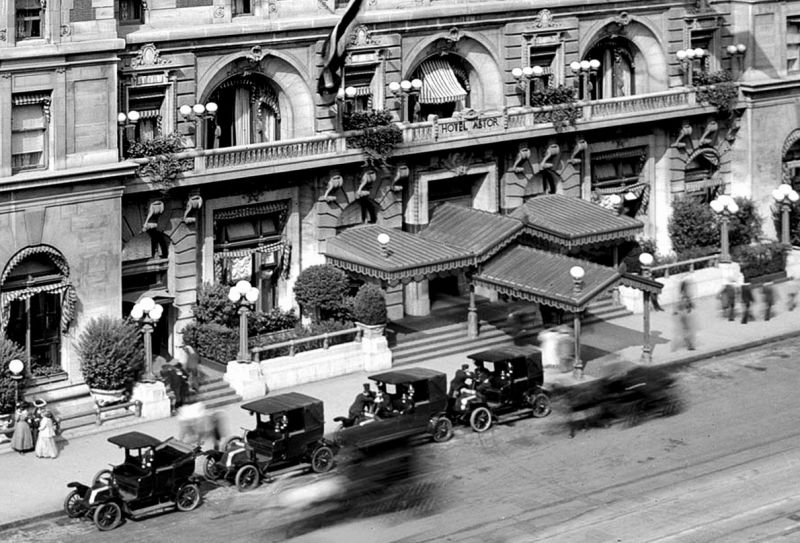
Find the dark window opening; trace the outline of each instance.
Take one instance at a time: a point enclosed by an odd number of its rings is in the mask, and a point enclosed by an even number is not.
[[[248,15],[252,14],[251,7],[251,0],[233,0],[232,5],[232,16],[244,15]]]
[[[136,23],[140,24],[144,22],[144,12],[142,2],[142,0],[120,0],[119,9],[119,19],[121,23],[126,24]]]
[[[42,25],[44,10],[42,4],[39,0],[15,0],[16,30],[16,36],[17,40],[39,38],[43,38],[43,30]]]

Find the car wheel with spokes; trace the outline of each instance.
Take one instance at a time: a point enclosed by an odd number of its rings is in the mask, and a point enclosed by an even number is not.
[[[112,472],[108,469],[104,469],[96,473],[92,479],[92,487],[100,483],[105,484],[109,484],[111,480]]]
[[[206,479],[213,482],[219,480],[223,475],[223,468],[219,466],[216,459],[210,456],[207,456],[205,461],[203,464],[203,473]]]
[[[107,531],[112,530],[118,526],[122,521],[122,511],[119,505],[115,502],[107,502],[98,506],[94,511],[93,520],[97,528],[101,531]]]
[[[64,510],[69,518],[78,518],[86,512],[86,508],[83,504],[81,493],[77,490],[72,490],[65,499],[64,504]]]
[[[492,426],[492,415],[488,408],[484,407],[478,407],[470,414],[470,425],[475,432],[481,433],[486,431]]]
[[[314,451],[311,458],[311,467],[313,472],[318,473],[324,473],[330,471],[333,466],[333,452],[331,448],[327,446],[321,446]]]
[[[548,416],[552,410],[550,398],[544,393],[529,394],[527,399],[532,411],[533,418],[542,418]]]
[[[451,421],[445,417],[439,417],[434,423],[432,435],[435,442],[444,442],[449,440],[453,435],[453,426]]]
[[[235,483],[238,489],[243,492],[252,490],[258,486],[259,482],[259,472],[255,465],[249,464],[240,468],[237,472],[235,478]]]
[[[201,498],[200,490],[197,484],[193,483],[183,485],[179,488],[176,497],[176,505],[177,509],[184,512],[193,510],[200,504]]]

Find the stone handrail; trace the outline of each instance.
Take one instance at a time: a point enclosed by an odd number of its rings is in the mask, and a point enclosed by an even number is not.
[[[252,362],[260,362],[261,358],[260,354],[267,351],[285,348],[289,349],[288,356],[295,356],[297,346],[316,341],[323,341],[323,349],[329,349],[331,337],[332,338],[354,334],[353,342],[357,342],[361,340],[362,330],[358,327],[349,329],[326,333],[319,335],[294,339],[250,349]]]
[[[641,112],[696,106],[695,91],[686,89],[675,90],[639,95],[627,96],[589,102],[584,104],[584,120],[589,120]]]
[[[670,263],[653,266],[650,268],[654,275],[658,272],[663,271],[663,277],[667,278],[670,276],[670,272],[675,269],[688,266],[690,272],[695,270],[696,265],[701,264],[708,264],[702,267],[714,267],[719,264],[720,254],[718,253],[712,255]]]

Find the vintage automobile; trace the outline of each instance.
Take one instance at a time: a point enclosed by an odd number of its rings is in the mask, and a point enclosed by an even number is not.
[[[194,473],[195,459],[200,450],[172,438],[162,441],[149,435],[134,431],[110,437],[108,441],[126,450],[124,463],[98,473],[90,486],[71,481],[67,486],[73,489],[67,496],[64,503],[64,510],[69,517],[74,518],[84,516],[92,518],[97,528],[103,531],[111,530],[120,525],[124,517],[136,518],[175,509],[182,511],[191,511],[200,504],[201,496],[197,478]]]
[[[363,449],[417,435],[430,435],[436,443],[449,440],[453,434],[452,422],[447,416],[446,375],[438,371],[422,368],[402,368],[370,376],[368,377],[377,384],[378,391],[385,397],[386,405],[399,407],[396,409],[388,409],[358,421],[343,417],[337,417],[333,420],[342,423],[335,435],[335,442],[341,446],[350,446]]]
[[[539,418],[547,416],[552,411],[549,393],[543,388],[544,376],[541,358],[541,352],[536,346],[508,346],[487,350],[469,355],[476,366],[470,378],[474,381],[471,389],[462,389],[461,393],[450,400],[450,414],[453,419],[461,423],[470,425],[475,432],[486,432],[500,417],[527,415]]]
[[[256,417],[256,427],[252,430],[244,429],[243,437],[236,437],[226,441],[222,451],[207,451],[203,474],[211,481],[223,479],[232,480],[241,492],[255,489],[262,479],[271,473],[286,468],[307,464],[314,473],[328,472],[332,467],[337,446],[323,437],[324,427],[324,407],[322,401],[310,396],[294,392],[267,397],[242,405],[242,408]]]

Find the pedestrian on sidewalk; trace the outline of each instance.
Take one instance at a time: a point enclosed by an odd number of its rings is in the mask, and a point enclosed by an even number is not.
[[[15,416],[14,428],[12,436],[11,445],[12,449],[22,454],[34,450],[34,444],[33,437],[30,426],[28,422],[29,415],[27,402],[18,402],[16,407]]]
[[[773,282],[769,281],[770,282],[765,282],[762,286],[762,297],[764,305],[764,320],[769,321],[772,315],[772,308],[775,302],[775,294],[774,289]]]
[[[186,356],[186,359],[184,365],[186,373],[188,377],[188,389],[191,394],[195,394],[199,392],[200,384],[200,371],[199,356],[194,349],[188,345],[184,345],[182,348]]]
[[[751,288],[750,282],[746,282],[741,285],[740,292],[742,307],[742,324],[747,324],[749,320],[753,318],[750,308],[754,300],[753,294]]]
[[[38,437],[36,442],[35,451],[36,456],[40,458],[58,458],[58,447],[56,441],[56,429],[53,414],[47,409],[43,410],[41,421],[38,430]]]
[[[797,280],[792,278],[788,281],[786,291],[787,289],[787,307],[788,311],[793,311],[797,304],[797,300],[799,287]]]
[[[727,281],[720,294],[721,304],[723,313],[723,317],[727,317],[728,322],[735,320],[736,293],[736,289],[734,285],[731,281]]]
[[[691,313],[694,307],[692,296],[692,287],[690,279],[687,277],[680,283],[679,294],[679,299],[676,305],[674,314],[676,323],[676,336],[671,347],[673,351],[682,344],[689,350],[695,350],[695,344],[694,338],[695,332],[693,319]]]

